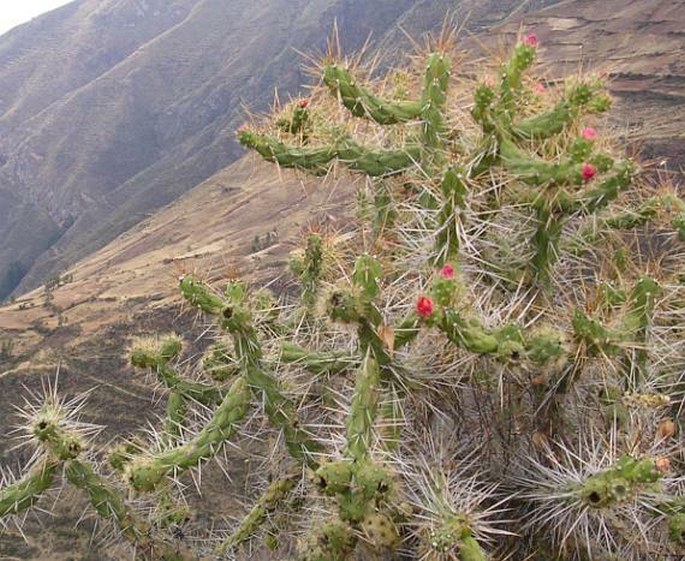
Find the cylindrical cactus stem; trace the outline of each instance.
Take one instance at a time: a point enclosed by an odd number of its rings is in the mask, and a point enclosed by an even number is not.
[[[230,349],[225,343],[219,342],[209,347],[205,353],[202,360],[202,371],[213,380],[217,382],[227,382],[240,374],[240,368],[236,361],[233,357]]]
[[[167,403],[165,425],[165,433],[164,437],[166,445],[171,446],[177,439],[182,436],[182,430],[185,424],[188,407],[186,397],[180,391],[172,390],[169,394]]]
[[[263,403],[264,410],[272,425],[283,430],[286,446],[290,454],[296,459],[305,462],[312,468],[317,465],[315,457],[321,450],[320,445],[312,439],[308,432],[300,426],[297,411],[293,403],[284,393],[281,384],[267,369],[262,362],[262,349],[255,330],[251,324],[251,312],[243,305],[246,295],[246,287],[241,283],[235,283],[228,287],[226,292],[230,303],[223,309],[221,325],[231,333],[237,357],[244,372],[243,377],[258,403]]]
[[[149,457],[136,458],[126,465],[125,469],[129,480],[134,489],[142,491],[153,491],[166,475],[180,473],[196,466],[201,462],[210,458],[218,452],[222,443],[230,439],[235,433],[239,424],[246,415],[250,405],[250,393],[248,385],[244,378],[240,377],[233,384],[207,424],[193,439],[185,444]]]
[[[667,520],[668,524],[668,532],[669,540],[676,545],[685,546],[685,513],[677,513],[669,516]]]
[[[34,466],[18,480],[0,489],[0,518],[5,516],[19,514],[34,506],[51,487],[54,477],[63,463],[50,458],[45,458]]]
[[[101,518],[108,520],[113,520],[122,536],[139,550],[145,559],[183,559],[169,545],[162,543],[152,543],[152,528],[146,523],[140,520],[124,500],[120,491],[97,473],[89,463],[77,460],[70,460],[65,465],[65,475],[69,483],[85,491],[88,495],[91,504]]]
[[[276,125],[285,132],[294,135],[299,135],[303,143],[306,143],[308,139],[309,119],[310,115],[309,106],[309,101],[306,99],[300,99],[293,108],[290,118],[282,118],[276,121]]]
[[[657,282],[646,276],[638,280],[632,290],[628,300],[629,309],[623,318],[621,326],[622,336],[636,345],[631,356],[627,356],[627,375],[635,383],[645,379],[648,363],[647,340],[647,331],[653,311],[656,297],[660,294],[661,290]]]
[[[589,317],[581,309],[575,309],[572,321],[573,334],[576,340],[584,345],[589,356],[614,356],[619,350],[618,344],[619,339],[616,334],[606,328],[597,320]]]
[[[313,440],[308,431],[301,427],[297,411],[291,400],[283,393],[283,389],[276,378],[264,369],[262,365],[249,360],[245,368],[245,378],[257,401],[263,404],[264,410],[271,424],[283,431],[286,447],[293,458],[306,463],[310,468],[315,469],[318,465],[316,458],[322,448],[320,444]]]
[[[493,354],[497,352],[499,345],[498,339],[492,331],[484,327],[481,322],[474,318],[468,319],[464,318],[460,313],[454,310],[448,309],[442,313],[437,326],[447,337],[454,344],[471,352],[478,354]]]
[[[565,98],[556,103],[552,109],[535,116],[520,120],[512,126],[512,133],[516,138],[541,140],[561,133],[584,112],[598,113],[607,111],[611,105],[611,101],[603,92],[603,87],[599,84],[584,83],[575,85],[567,94]]]
[[[445,113],[448,86],[450,81],[451,61],[450,57],[444,52],[435,52],[428,56],[422,96],[421,101],[422,106],[421,113],[423,124],[422,134],[423,144],[429,155],[429,160],[434,161],[445,148],[445,134],[446,130]]]
[[[323,239],[318,233],[311,233],[308,238],[301,266],[301,270],[298,275],[302,290],[302,304],[307,308],[313,307],[319,291],[324,264],[324,256]]]
[[[380,262],[374,257],[368,254],[362,254],[356,260],[352,278],[354,284],[360,288],[362,298],[368,302],[373,301],[380,294],[380,282],[382,274],[382,268]]]
[[[466,175],[465,170],[449,166],[444,174],[440,185],[443,197],[442,204],[437,221],[435,248],[435,266],[441,266],[449,262],[457,262],[460,245],[460,234],[461,210],[465,207],[468,190],[465,183]]]
[[[413,341],[421,331],[420,320],[416,313],[412,310],[409,314],[396,325],[394,329],[393,350],[397,350]]]
[[[660,480],[663,475],[658,466],[658,460],[654,458],[637,459],[627,455],[619,459],[614,466],[586,478],[576,489],[576,499],[584,506],[597,509],[608,507],[623,502],[633,500],[637,492]]]
[[[447,512],[443,516],[439,524],[428,532],[424,539],[426,550],[435,552],[436,556],[445,555],[445,558],[456,559],[460,561],[488,561],[490,558],[482,548],[474,536],[471,529],[466,515]]]
[[[353,553],[358,540],[358,538],[350,525],[337,518],[328,522],[316,525],[312,528],[312,532],[308,539],[300,556],[298,561],[348,561]]]
[[[501,78],[499,87],[498,104],[496,111],[499,126],[510,130],[516,111],[516,104],[520,96],[522,89],[523,77],[525,73],[532,65],[536,59],[537,46],[521,42],[516,46],[512,55],[508,62],[501,69]]]
[[[536,231],[531,240],[531,244],[534,252],[530,262],[531,267],[536,280],[543,282],[547,282],[550,276],[552,269],[558,258],[559,250],[559,244],[563,228],[564,218],[556,216],[545,208],[537,211],[538,226]]]
[[[585,190],[578,195],[572,209],[574,211],[580,211],[586,214],[592,214],[605,207],[619,196],[620,193],[631,184],[635,169],[635,165],[629,161],[623,161],[615,164],[610,175],[604,179],[596,186]]]
[[[339,159],[350,169],[363,172],[370,176],[375,177],[390,175],[411,168],[418,159],[420,152],[418,147],[408,146],[402,149],[375,150],[361,146],[350,139],[346,139],[335,145],[321,147],[291,147],[268,135],[261,135],[248,130],[242,130],[239,135],[239,140],[244,146],[254,149],[267,161],[276,162],[283,167],[299,169],[316,175],[327,174],[333,161]]]
[[[130,359],[133,366],[140,368],[154,368],[160,365],[166,364],[178,356],[182,350],[182,339],[177,335],[172,333],[166,335],[154,337],[141,337],[134,340],[131,346]]]
[[[323,80],[332,92],[354,116],[368,118],[382,125],[390,125],[410,121],[419,118],[422,108],[422,101],[397,101],[383,99],[374,95],[367,89],[360,86],[348,70],[337,64],[330,64],[323,67]]]
[[[286,500],[296,485],[300,474],[298,473],[275,480],[268,487],[236,529],[220,546],[220,552],[224,553],[230,551],[246,542],[255,534],[270,512],[276,510],[282,502]]]
[[[179,374],[168,362],[174,358],[181,352],[182,345],[181,340],[177,335],[172,334],[163,337],[153,338],[138,338],[133,343],[130,358],[132,365],[138,368],[147,368],[154,370],[159,380],[168,388],[175,391],[181,395],[199,402],[205,405],[220,403],[222,398],[222,392],[216,387],[196,382],[191,382]]]
[[[180,278],[180,290],[183,297],[187,300],[190,305],[199,309],[205,313],[212,315],[220,313],[225,304],[224,299],[213,293],[209,286],[195,278],[194,276],[188,274]]]
[[[280,358],[282,362],[298,364],[310,372],[316,375],[334,375],[342,372],[358,364],[358,359],[348,354],[340,352],[318,351],[311,351],[291,342],[284,342],[281,346],[281,351]]]
[[[64,427],[62,412],[60,407],[51,403],[46,403],[34,418],[31,428],[32,436],[42,444],[52,457],[62,460],[70,460],[79,456],[84,448],[84,443],[81,435]]]
[[[376,361],[369,349],[357,374],[355,389],[346,423],[346,445],[345,450],[346,456],[360,464],[368,458],[370,445],[372,440],[373,428],[376,420],[379,398],[380,370]]]

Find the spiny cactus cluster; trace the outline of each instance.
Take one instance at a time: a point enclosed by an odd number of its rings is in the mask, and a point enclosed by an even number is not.
[[[332,54],[321,63],[322,81],[308,97],[279,108],[273,119],[241,128],[238,140],[270,162],[315,175],[355,173],[366,180],[359,187],[355,220],[342,231],[313,227],[289,264],[298,289],[279,295],[234,279],[220,292],[190,274],[179,281],[184,300],[216,325],[218,334],[191,377],[179,367],[183,341],[173,334],[133,341],[131,364],[155,374],[167,395],[167,415],[153,443],[132,439],[107,452],[108,468],[101,466],[77,417],[83,401],[66,403],[50,392],[45,403],[27,408],[28,439],[38,450],[23,476],[6,479],[0,492],[0,513],[5,519],[33,507],[61,478],[85,491],[98,515],[111,521],[144,559],[246,558],[263,549],[270,558],[309,561],[400,559],[479,561],[513,559],[565,561],[671,559],[685,558],[685,463],[680,415],[685,387],[685,204],[674,187],[655,182],[598,130],[612,101],[600,76],[543,82],[535,75],[538,39],[530,32],[519,39],[508,59],[495,68],[463,65],[461,78],[455,79],[457,56],[448,33],[425,51],[419,64],[362,84],[361,69]],[[223,461],[237,435],[250,433],[260,418],[270,426],[260,450],[268,458],[262,493],[253,493],[240,521],[190,553],[179,547],[170,528],[182,527],[188,513],[176,500],[181,480],[211,460]],[[157,506],[145,513],[128,501],[131,494]]]

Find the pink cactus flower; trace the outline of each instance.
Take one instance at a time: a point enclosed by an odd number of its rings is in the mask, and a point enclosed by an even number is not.
[[[595,128],[591,127],[585,127],[581,132],[581,137],[586,140],[590,141],[594,141],[597,137],[597,132]]]
[[[529,32],[524,36],[522,41],[524,45],[528,46],[529,47],[535,47],[539,46],[539,40],[537,36],[534,32]]]
[[[533,89],[534,93],[538,94],[542,94],[545,93],[546,89],[545,85],[540,82],[538,82],[534,84]]]
[[[450,280],[454,278],[455,270],[454,272],[454,267],[450,264],[448,263],[443,266],[439,271],[439,275],[444,279]]]
[[[595,176],[597,172],[597,168],[593,165],[589,163],[583,163],[581,170],[581,175],[584,181],[589,181]]]
[[[431,298],[427,296],[420,296],[417,301],[416,306],[416,311],[419,316],[424,319],[429,318],[433,314],[434,310],[434,306],[433,302]]]

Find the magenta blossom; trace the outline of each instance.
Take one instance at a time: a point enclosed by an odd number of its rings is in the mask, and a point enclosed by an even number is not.
[[[439,273],[442,278],[448,280],[450,280],[454,278],[455,271],[453,266],[450,263],[446,264],[440,269]]]
[[[583,163],[581,170],[581,175],[584,181],[589,181],[594,177],[597,172],[597,168],[593,165],[589,163]]]
[[[524,36],[522,41],[525,46],[531,47],[535,47],[539,46],[539,40],[537,36],[534,32],[529,32]]]
[[[581,132],[581,136],[584,140],[593,141],[597,138],[597,132],[595,128],[591,127],[585,127]]]
[[[432,299],[427,296],[420,296],[417,301],[416,305],[416,309],[417,313],[421,318],[426,319],[430,317],[433,313],[434,309],[434,305]]]

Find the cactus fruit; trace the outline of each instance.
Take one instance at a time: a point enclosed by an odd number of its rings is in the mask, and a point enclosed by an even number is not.
[[[289,261],[296,288],[278,296],[235,279],[221,292],[189,274],[180,279],[180,291],[190,307],[214,322],[216,337],[195,372],[180,360],[185,346],[177,335],[135,340],[130,363],[153,373],[167,392],[165,427],[155,446],[134,438],[113,448],[109,463],[136,492],[159,502],[168,519],[183,523],[170,501],[170,482],[184,477],[246,437],[267,442],[250,451],[264,455],[263,478],[240,522],[225,531],[217,556],[242,559],[265,547],[270,558],[309,561],[344,561],[363,558],[481,561],[528,559],[563,561],[685,559],[682,405],[685,356],[685,203],[674,186],[651,187],[637,163],[624,157],[598,125],[612,103],[602,79],[582,76],[542,83],[534,74],[542,43],[534,33],[522,35],[507,60],[455,82],[450,37],[442,37],[416,70],[410,68],[385,81],[361,81],[360,71],[331,56],[322,65],[323,79],[307,99],[290,103],[267,123],[240,128],[237,140],[266,160],[307,174],[351,173],[365,176],[357,217],[337,241],[313,227]],[[83,458],[91,443],[53,395],[44,404],[27,408],[27,441],[40,452],[26,476],[2,484],[0,516],[18,515],[36,504],[63,472],[68,482],[86,491],[97,513],[117,523],[120,534],[152,559],[172,558],[167,542],[143,516]]]

